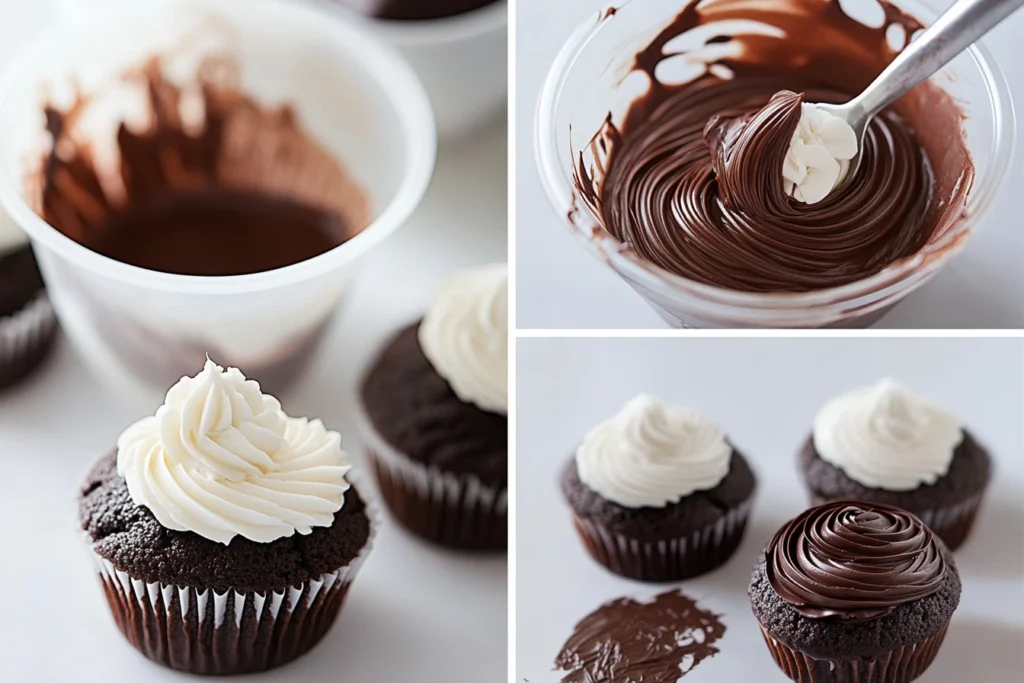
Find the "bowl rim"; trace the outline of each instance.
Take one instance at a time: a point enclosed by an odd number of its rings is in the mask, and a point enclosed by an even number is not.
[[[50,225],[29,206],[17,182],[6,173],[0,173],[0,204],[29,237],[67,260],[104,278],[151,290],[220,295],[266,290],[310,280],[330,272],[355,259],[386,238],[406,222],[423,198],[433,175],[437,150],[437,134],[433,112],[423,85],[405,60],[394,48],[350,22],[334,18],[325,25],[340,40],[356,48],[352,51],[397,113],[407,150],[404,177],[392,199],[359,234],[340,245],[313,258],[285,267],[253,274],[225,276],[196,276],[153,271],[118,261],[88,249]],[[0,112],[9,105],[13,89],[50,52],[57,49],[69,27],[58,25],[48,29],[14,59],[0,78]],[[310,6],[283,0],[256,0],[274,11],[302,13],[324,25],[322,13]],[[252,0],[204,0],[198,5],[215,13],[217,6],[251,7]],[[116,9],[110,15],[122,15],[124,10]],[[179,0],[186,4],[196,0]]]
[[[783,316],[771,322],[787,325],[786,314],[805,319],[816,311],[831,312],[830,322],[840,319],[853,309],[866,314],[890,304],[922,285],[969,242],[977,219],[988,211],[1005,183],[1014,153],[1017,131],[1012,96],[1006,78],[983,41],[978,41],[965,51],[980,72],[991,109],[992,141],[988,149],[975,155],[991,159],[991,174],[985,186],[975,186],[968,198],[962,229],[951,235],[952,244],[934,245],[889,266],[870,277],[840,286],[804,292],[761,293],[733,290],[703,283],[675,274],[639,257],[604,229],[588,207],[575,201],[575,192],[559,161],[554,116],[568,74],[583,50],[603,27],[608,16],[596,22],[590,17],[571,34],[557,55],[545,79],[536,106],[534,145],[535,160],[546,196],[566,224],[568,212],[577,210],[588,215],[587,231],[570,224],[570,232],[588,246],[591,252],[628,280],[655,293],[692,297],[691,303],[697,308],[704,307],[710,315],[722,316],[721,306],[728,307],[735,314],[754,317],[762,315]],[[896,0],[897,4],[927,24],[933,22],[941,13],[915,0]],[[626,0],[617,9],[640,3],[645,0]],[[933,254],[935,245],[941,247],[938,255]]]

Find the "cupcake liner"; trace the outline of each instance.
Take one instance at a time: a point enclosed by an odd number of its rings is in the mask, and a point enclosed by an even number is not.
[[[984,490],[953,505],[924,511],[910,510],[944,542],[950,550],[954,550],[963,544],[971,530],[980,507],[984,494]],[[824,504],[833,500],[810,494],[812,506]]]
[[[229,590],[221,594],[213,590],[143,581],[119,569],[92,549],[92,541],[87,539],[88,549],[116,623],[129,642],[149,659],[175,670],[204,675],[224,675],[265,671],[286,664],[308,651],[320,641],[334,623],[351,585],[371,550],[380,520],[377,504],[363,494],[364,487],[359,487],[359,495],[366,503],[366,513],[370,520],[370,536],[357,557],[347,565],[285,590],[266,593]]]
[[[7,387],[25,377],[43,361],[51,348],[56,335],[57,321],[49,300],[44,291],[40,293],[20,311],[10,316],[0,317],[0,389]]]
[[[574,515],[574,525],[586,549],[595,560],[616,574],[632,579],[649,582],[666,582],[682,580],[699,575],[721,566],[732,556],[742,539],[753,501],[749,499],[711,525],[695,532],[688,537],[661,539],[657,541],[643,541],[620,534],[611,533],[601,525]]]
[[[906,683],[920,676],[932,663],[946,634],[948,621],[938,632],[916,643],[889,651],[873,658],[856,657],[838,660],[816,659],[796,651],[771,636],[762,625],[761,632],[774,660],[787,676],[798,683]]]
[[[498,551],[507,549],[507,489],[499,489],[486,485],[475,475],[451,473],[415,461],[393,449],[373,427],[364,415],[361,419],[361,431],[377,477],[383,499],[394,516],[403,526],[420,537],[450,548],[464,550]]]

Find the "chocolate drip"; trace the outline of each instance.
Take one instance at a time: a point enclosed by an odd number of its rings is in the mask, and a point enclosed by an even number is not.
[[[903,510],[886,505],[841,501],[810,509],[786,524],[775,535],[766,550],[766,572],[772,589],[801,614],[810,618],[831,618],[844,622],[861,622],[881,617],[898,606],[933,594],[942,586],[948,571],[945,560],[932,534],[917,517]]]
[[[565,672],[562,683],[587,683],[601,681],[612,683],[674,683],[704,660],[719,652],[714,643],[724,635],[726,628],[717,615],[699,608],[693,600],[676,589],[658,595],[651,603],[644,603],[628,598],[622,598],[605,604],[579,622],[555,660],[555,666]],[[681,665],[688,656],[692,659],[687,669],[681,672]]]
[[[634,71],[647,75],[651,89],[632,104],[620,126],[610,116],[587,152],[605,162],[589,167],[582,152],[575,173],[576,189],[610,233],[645,259],[673,273],[710,285],[750,292],[801,292],[848,284],[874,274],[896,261],[911,256],[957,226],[973,181],[974,169],[960,131],[962,112],[949,95],[931,83],[920,86],[871,123],[864,143],[863,162],[855,176],[820,203],[808,205],[784,195],[782,162],[799,118],[801,101],[844,103],[868,85],[896,55],[885,35],[893,25],[910,37],[922,24],[885,1],[886,21],[880,28],[868,27],[845,15],[836,0],[707,0],[691,3],[635,59]],[[669,42],[691,30],[737,19],[757,21],[780,30],[783,36],[713,33],[702,48],[728,42],[735,50],[710,64],[703,76],[681,84],[667,84],[656,75],[666,61],[690,59],[688,52],[672,49]]]

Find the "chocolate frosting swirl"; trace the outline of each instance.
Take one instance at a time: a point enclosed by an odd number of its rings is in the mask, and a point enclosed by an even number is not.
[[[809,509],[783,526],[772,539],[765,553],[767,578],[777,594],[804,616],[815,619],[830,618],[844,622],[861,622],[881,617],[900,605],[923,598],[937,592],[947,577],[946,560],[931,531],[914,515],[895,507],[860,502],[840,501]]]
[[[962,214],[975,172],[960,132],[961,111],[944,90],[925,83],[872,121],[864,141],[863,161],[854,176],[818,204],[806,204],[785,195],[782,172],[786,151],[799,121],[801,102],[845,103],[874,79],[896,54],[886,41],[886,30],[894,26],[909,37],[922,25],[885,1],[886,21],[881,28],[867,27],[846,15],[836,0],[707,0],[691,3],[635,59],[633,72],[647,76],[649,91],[634,101],[620,123],[611,114],[584,154],[580,154],[575,174],[576,190],[609,233],[641,257],[673,273],[706,284],[747,292],[805,292],[852,283],[914,254],[954,227]],[[727,55],[707,64],[703,75],[682,83],[666,81],[670,61],[700,64],[700,55],[715,52]],[[727,33],[723,21],[754,20],[779,31],[778,35]],[[680,50],[676,39],[697,28],[709,35],[698,49]]]

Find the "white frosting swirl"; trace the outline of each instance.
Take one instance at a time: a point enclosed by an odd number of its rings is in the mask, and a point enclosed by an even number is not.
[[[890,379],[885,379],[873,386],[852,391],[831,400],[822,407],[814,420],[813,437],[815,449],[821,458],[841,469],[847,476],[865,486],[894,491],[912,490],[924,484],[932,484],[947,473],[956,447],[963,441],[963,432],[960,422],[952,415],[911,392],[905,387]]]
[[[855,131],[845,120],[809,103],[803,103],[797,129],[793,135],[784,162],[783,175],[785,193],[801,202],[814,204],[824,200],[844,178],[849,169],[850,161],[858,152],[858,142]]]
[[[705,417],[685,407],[666,405],[654,397],[642,395],[633,399],[614,417],[600,424],[588,433],[576,453],[576,463],[581,481],[604,498],[628,508],[651,507],[659,508],[677,502],[696,491],[714,488],[729,472],[732,449],[719,428]]]
[[[4,210],[0,207],[0,256],[13,251],[29,243],[29,237],[21,230]]]
[[[507,414],[508,271],[505,263],[458,273],[447,279],[440,287],[420,326],[418,336],[420,345],[429,362],[448,383],[462,401],[472,403],[489,412]]]
[[[257,382],[247,380],[237,368],[225,370],[209,360],[196,378],[185,377],[170,389],[157,413],[130,426],[118,439],[117,467],[135,504],[147,507],[165,528],[191,532],[227,545],[236,535],[264,543],[295,534],[311,534],[313,527],[330,527],[349,487],[344,475],[352,468],[344,458],[338,433],[326,430],[321,421],[287,417],[276,398],[262,394]]]

